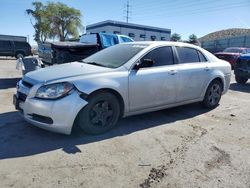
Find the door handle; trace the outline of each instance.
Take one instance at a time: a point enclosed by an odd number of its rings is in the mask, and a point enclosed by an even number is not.
[[[205,67],[204,69],[205,71],[209,71],[211,69],[209,67]]]
[[[172,75],[178,74],[177,73],[177,71],[175,70],[170,70],[169,74]]]

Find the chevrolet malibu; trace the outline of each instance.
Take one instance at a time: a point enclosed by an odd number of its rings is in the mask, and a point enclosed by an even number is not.
[[[121,44],[103,50],[81,61],[62,65],[54,66],[28,73],[17,85],[17,92],[13,98],[13,103],[25,120],[36,126],[52,131],[67,134],[71,133],[73,126],[78,126],[85,132],[91,134],[100,134],[114,127],[117,123],[120,117],[124,117],[163,109],[195,102],[201,102],[206,108],[215,108],[219,103],[222,94],[226,93],[229,87],[231,72],[231,68],[229,63],[219,59],[205,50],[199,47],[185,43],[169,42],[134,42]]]

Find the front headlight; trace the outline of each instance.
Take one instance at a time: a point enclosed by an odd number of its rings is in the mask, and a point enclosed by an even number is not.
[[[35,97],[43,99],[55,99],[60,98],[68,94],[74,87],[74,85],[70,83],[66,82],[61,82],[63,83],[58,83],[46,85],[40,87],[37,91]]]

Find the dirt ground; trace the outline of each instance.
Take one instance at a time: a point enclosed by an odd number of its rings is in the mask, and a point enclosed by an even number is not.
[[[15,187],[19,188],[26,187],[32,187],[36,188],[43,187],[79,187],[104,188],[157,187],[163,188],[174,187],[233,187],[250,187],[250,87],[250,83],[243,86],[236,84],[233,77],[229,92],[223,96],[219,106],[215,109],[210,111],[205,110],[198,104],[194,104],[131,117],[121,120],[116,128],[109,132],[98,136],[92,136],[81,134],[67,136],[53,133],[34,127],[21,119],[12,104],[12,96],[15,91],[15,82],[21,78],[21,72],[15,69],[15,60],[2,58],[0,62],[0,187]]]

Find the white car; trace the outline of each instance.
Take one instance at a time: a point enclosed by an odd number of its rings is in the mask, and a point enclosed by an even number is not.
[[[218,105],[222,94],[226,93],[229,87],[231,74],[231,68],[229,63],[219,59],[202,48],[185,43],[163,42],[136,42],[119,44],[103,50],[79,62],[74,62],[42,69],[26,74],[17,86],[17,92],[14,96],[14,104],[26,120],[32,124],[45,129],[66,134],[70,134],[73,126],[79,126],[84,131],[90,134],[100,134],[114,127],[117,123],[120,117],[124,117],[163,109],[195,102],[201,102],[205,107],[214,108]]]

